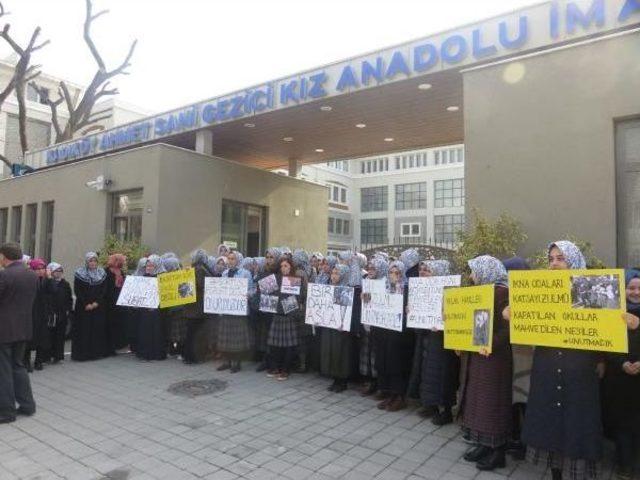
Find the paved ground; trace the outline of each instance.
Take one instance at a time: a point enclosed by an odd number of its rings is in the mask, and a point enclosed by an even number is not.
[[[274,478],[303,479],[445,479],[542,479],[546,472],[526,464],[518,465],[509,459],[508,468],[492,473],[481,473],[460,458],[467,447],[460,439],[457,426],[437,428],[410,410],[395,413],[379,412],[373,400],[362,398],[354,389],[338,395],[327,392],[328,381],[313,374],[293,375],[287,382],[278,382],[254,371],[250,364],[238,374],[216,372],[212,363],[188,367],[175,359],[162,362],[140,362],[129,354],[96,362],[50,366],[31,376],[39,412],[32,418],[21,417],[16,423],[0,426],[0,479],[55,479],[104,480],[193,479],[200,478],[222,480],[240,478],[267,480]],[[186,399],[167,390],[172,384],[189,379],[214,379],[228,381],[225,391]]]

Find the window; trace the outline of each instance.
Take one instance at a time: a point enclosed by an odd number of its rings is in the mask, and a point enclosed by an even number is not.
[[[378,245],[387,243],[387,218],[383,219],[371,219],[361,220],[361,244],[368,245],[376,244]]]
[[[421,234],[421,223],[401,223],[401,237],[419,237]]]
[[[335,219],[331,217],[329,217],[328,220],[328,233],[334,233],[335,231]]]
[[[399,170],[401,166],[400,161],[401,161],[400,156],[396,156],[395,158],[396,170]]]
[[[28,204],[26,207],[26,217],[24,251],[24,253],[31,257],[35,257],[36,237],[37,223],[37,204]]]
[[[338,218],[335,221],[335,233],[339,235],[342,235],[343,233],[343,220]]]
[[[435,243],[454,243],[457,239],[457,233],[464,228],[464,215],[442,215],[434,217]]]
[[[112,232],[120,241],[131,240],[140,240],[142,232],[142,217],[144,208],[143,203],[143,190],[140,189],[127,192],[115,193],[112,196],[113,200],[112,207]]]
[[[0,244],[4,244],[7,240],[8,226],[8,208],[2,208],[0,211]]]
[[[329,192],[329,201],[335,203],[347,204],[347,191],[346,187],[341,186],[333,184],[328,184]]]
[[[332,234],[339,235],[349,235],[349,220],[338,218],[329,217],[328,222],[328,232]]]
[[[434,161],[435,165],[439,165],[440,163],[440,152],[441,151],[438,150],[434,151]]]
[[[42,206],[41,241],[41,247],[42,257],[48,261],[51,261],[52,257],[53,223],[54,225],[54,201],[44,202]]]
[[[365,172],[366,165],[365,162],[362,162],[360,163],[361,167],[361,174],[364,174]]]
[[[350,171],[349,170],[349,162],[347,161],[334,161],[332,162],[328,162],[326,163],[327,167],[346,172]]]
[[[370,187],[361,189],[361,212],[383,211],[387,211],[388,195],[386,186],[382,186],[380,187]]]
[[[426,183],[415,183],[409,184],[396,185],[396,200],[396,210],[405,210],[426,208]]]
[[[465,205],[464,188],[464,179],[453,179],[447,180],[435,181],[434,191],[435,189],[435,208],[450,207],[460,207]]]
[[[345,236],[350,234],[350,221],[348,220],[344,220],[343,223],[343,233]]]
[[[21,242],[22,216],[22,206],[13,206],[11,213],[11,241],[20,244]]]

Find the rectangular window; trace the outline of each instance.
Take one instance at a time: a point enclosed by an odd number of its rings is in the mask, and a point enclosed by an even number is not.
[[[120,241],[131,240],[140,240],[142,232],[142,218],[144,209],[143,198],[143,189],[132,190],[132,191],[116,193],[112,194],[112,232]]]
[[[389,161],[387,157],[385,157],[384,162],[384,170],[387,171],[389,170]]]
[[[457,235],[464,227],[464,215],[440,215],[434,217],[434,225],[435,243],[455,243],[457,240]]]
[[[341,203],[346,204],[347,202],[347,192],[346,188],[341,188],[340,197]]]
[[[16,243],[21,244],[22,215],[22,206],[13,206],[11,213],[11,233],[10,235],[11,241]]]
[[[350,221],[348,220],[344,220],[343,223],[343,234],[345,235],[349,235],[350,233]]]
[[[3,244],[7,242],[8,224],[8,208],[2,208],[0,211],[0,244]]]
[[[421,234],[421,223],[402,223],[401,226],[401,237],[419,237]]]
[[[445,180],[435,181],[434,187],[435,205],[436,208],[451,207],[460,207],[465,205],[464,183],[464,179],[452,179],[450,180]]]
[[[35,257],[37,222],[37,204],[28,204],[26,207],[25,232],[24,253],[31,257]]]
[[[377,166],[378,162],[375,160],[374,160],[370,163],[372,163],[372,172],[377,172]]]
[[[334,233],[335,229],[335,219],[330,217],[329,216],[328,223],[328,233]]]
[[[401,157],[397,156],[395,158],[395,166],[396,170],[399,170],[400,168],[400,158]]]
[[[371,219],[361,220],[361,244],[366,245],[379,245],[387,243],[387,218],[383,219]]]
[[[42,206],[41,223],[41,247],[42,257],[50,262],[52,259],[52,244],[53,236],[54,214],[54,201],[44,202]]]
[[[370,187],[361,189],[361,212],[383,211],[387,211],[388,196],[388,190],[386,186],[379,187]]]
[[[439,165],[440,163],[440,151],[436,150],[435,152],[434,150],[434,163],[435,165]]]
[[[367,173],[371,173],[371,163],[369,160],[367,163]]]
[[[364,174],[365,172],[365,162],[362,162],[360,163],[361,167],[361,174]]]
[[[341,235],[343,234],[343,230],[342,225],[343,227],[343,223],[342,219],[339,219],[339,218],[335,220],[335,233],[339,235]]]
[[[396,185],[395,189],[396,197],[396,210],[401,210],[422,209],[426,208],[426,183],[417,183]]]

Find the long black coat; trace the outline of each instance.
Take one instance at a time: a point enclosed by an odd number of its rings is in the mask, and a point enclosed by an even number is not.
[[[74,290],[76,298],[72,340],[72,359],[82,361],[102,358],[108,354],[105,301],[106,283],[105,281],[97,285],[91,285],[75,277],[74,282]],[[87,312],[84,307],[95,302],[99,304],[98,308]]]
[[[127,343],[126,327],[127,313],[127,309],[116,304],[122,288],[117,288],[115,280],[115,275],[109,270],[107,270],[107,276],[105,282],[105,299],[106,303],[105,308],[107,331],[107,341],[110,351],[118,350],[124,347]]]
[[[68,321],[73,308],[73,296],[71,287],[69,283],[66,279],[62,279],[58,282],[55,282],[55,290],[51,299],[51,303],[50,314],[56,315],[56,323],[65,323]],[[53,323],[50,319],[49,324]]]
[[[50,348],[50,341],[48,329],[48,322],[53,312],[53,300],[56,290],[56,285],[54,279],[43,278],[39,278],[37,291],[33,306],[33,333],[31,341],[29,345],[29,349],[43,348],[45,349]]]
[[[18,261],[11,264],[0,272],[0,343],[12,343],[30,340],[33,333],[33,305],[38,286],[38,279],[35,273],[26,269],[22,263]]]

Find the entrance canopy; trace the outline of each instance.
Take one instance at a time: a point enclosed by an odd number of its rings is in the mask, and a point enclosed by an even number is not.
[[[581,41],[636,27],[640,22],[640,2],[636,0],[560,0],[541,4],[379,51],[346,60],[187,106],[125,125],[27,154],[25,163],[37,168],[73,161],[146,144],[162,142],[189,148],[261,168],[274,168],[288,165],[293,161],[300,164],[356,157],[401,150],[464,142],[463,105],[463,69]]]

